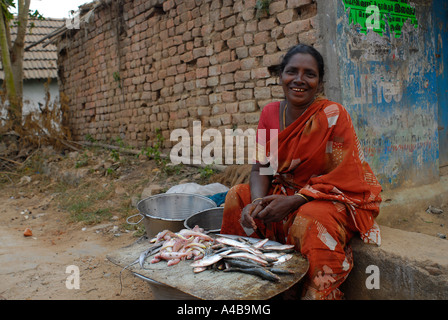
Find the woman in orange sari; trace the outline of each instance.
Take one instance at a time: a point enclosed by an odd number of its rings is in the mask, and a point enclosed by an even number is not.
[[[324,65],[322,57],[313,47],[301,44],[288,51],[281,62],[279,79],[285,94],[285,101],[267,104],[261,113],[257,133],[257,147],[266,158],[257,157],[257,161],[253,166],[249,184],[241,184],[230,189],[226,197],[221,233],[266,238],[283,243],[294,244],[297,250],[309,260],[309,269],[303,286],[302,299],[341,299],[343,295],[339,288],[348,275],[354,263],[348,242],[357,233],[367,242],[380,243],[379,229],[374,220],[379,212],[381,186],[366,161],[347,110],[340,104],[318,97],[323,88]],[[266,174],[271,168],[271,174]]]

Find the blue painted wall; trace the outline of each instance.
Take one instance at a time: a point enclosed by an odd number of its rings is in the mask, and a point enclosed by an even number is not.
[[[349,23],[349,19],[342,0],[337,3],[337,29],[335,43],[337,53],[342,102],[350,112],[367,159],[385,189],[426,184],[439,181],[438,103],[435,52],[435,34],[432,22],[432,2],[428,1],[415,4],[418,27],[416,28],[408,22],[404,24],[400,38],[391,34],[386,22],[386,31],[382,36],[372,31],[362,34],[358,26]]]
[[[433,16],[435,36],[436,75],[437,83],[438,109],[438,123],[439,145],[439,156],[440,166],[448,166],[448,73],[446,69],[448,66],[448,0],[433,0]]]

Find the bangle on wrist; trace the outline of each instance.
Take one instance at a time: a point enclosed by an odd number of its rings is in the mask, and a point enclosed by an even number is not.
[[[252,201],[252,205],[255,201],[259,200],[262,200],[261,196],[260,198],[257,198]]]
[[[295,194],[294,192],[294,195],[302,197],[306,202],[307,202],[311,201],[304,195],[300,193],[296,192]]]

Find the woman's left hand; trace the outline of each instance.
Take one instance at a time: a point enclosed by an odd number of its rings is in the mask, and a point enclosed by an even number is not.
[[[301,197],[295,196],[275,195],[271,195],[263,197],[256,209],[251,212],[252,218],[257,218],[262,220],[266,223],[282,221],[288,214],[298,209],[302,205],[307,202]]]

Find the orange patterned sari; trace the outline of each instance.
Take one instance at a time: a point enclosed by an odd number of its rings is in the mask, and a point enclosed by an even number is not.
[[[276,162],[277,166],[269,194],[277,194],[292,195],[297,191],[313,199],[286,217],[283,221],[266,224],[255,218],[259,230],[269,239],[283,243],[291,243],[308,259],[310,266],[305,282],[302,297],[312,299],[337,299],[343,296],[338,287],[347,277],[353,265],[352,255],[348,242],[354,234],[359,233],[364,241],[380,244],[380,233],[374,219],[379,213],[381,187],[364,157],[349,114],[343,106],[325,99],[319,99],[314,102],[296,121],[278,134],[278,153],[269,145],[273,138],[264,145],[263,141],[259,147],[266,149],[267,159],[272,163]],[[238,185],[230,189],[226,198],[221,233],[230,234],[246,235],[239,222],[242,209],[251,202],[250,185]],[[274,129],[262,125],[273,121],[265,119],[279,110],[279,102],[269,104],[263,109],[258,129]],[[255,233],[250,237],[257,237]]]

